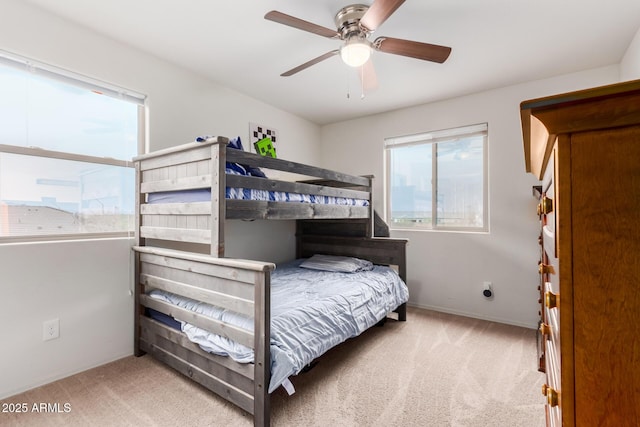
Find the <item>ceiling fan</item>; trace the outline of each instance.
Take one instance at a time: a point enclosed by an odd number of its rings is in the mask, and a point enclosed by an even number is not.
[[[290,76],[322,61],[339,54],[342,60],[351,67],[361,67],[367,63],[373,50],[440,63],[445,62],[451,51],[450,47],[382,36],[377,38],[372,42],[367,39],[374,31],[390,17],[405,0],[376,0],[371,6],[356,4],[347,6],[339,10],[335,16],[336,30],[331,29],[276,11],[269,11],[264,18],[269,20],[328,38],[340,40],[344,42],[340,48],[326,53],[281,74],[281,76]]]

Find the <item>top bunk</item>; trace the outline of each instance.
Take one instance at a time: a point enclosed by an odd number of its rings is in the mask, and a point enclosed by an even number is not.
[[[364,225],[366,236],[373,236],[372,176],[355,176],[290,161],[264,156],[243,151],[239,139],[230,141],[224,137],[208,137],[205,141],[189,143],[139,156],[133,159],[136,167],[136,211],[138,239],[146,238],[212,245],[211,254],[224,256],[224,219],[307,220],[354,220]],[[295,181],[268,178],[292,174],[306,179]]]

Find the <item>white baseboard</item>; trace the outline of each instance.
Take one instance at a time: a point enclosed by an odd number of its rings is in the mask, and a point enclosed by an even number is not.
[[[480,315],[476,313],[470,313],[458,310],[451,309],[443,307],[427,305],[417,304],[409,302],[406,304],[411,307],[419,308],[438,312],[467,317],[483,320],[506,324],[516,326],[523,327],[529,329],[537,329],[538,325],[536,324],[530,324],[522,322],[513,321],[512,319],[506,319],[488,316]]]

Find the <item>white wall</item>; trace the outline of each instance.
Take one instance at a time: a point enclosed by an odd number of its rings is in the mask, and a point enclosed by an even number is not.
[[[130,245],[127,239],[107,239],[109,240],[65,242],[37,244],[13,244],[0,247],[1,294],[0,309],[0,324],[2,347],[0,358],[0,398],[30,387],[128,355],[132,352],[133,332],[132,316],[133,304],[131,289]],[[60,320],[60,339],[42,342],[42,321],[56,318]]]
[[[519,112],[519,102],[528,99],[616,82],[618,78],[618,66],[613,66],[504,88],[449,100],[323,126],[322,131],[323,166],[356,174],[373,174],[377,177],[374,192],[376,211],[383,214],[383,138],[486,122],[489,127],[489,234],[416,231],[394,231],[391,236],[408,238],[408,285],[410,289],[410,304],[422,307],[535,328],[538,317],[537,264],[539,256],[537,243],[538,227],[531,187],[536,184],[534,177],[525,173]],[[492,281],[494,291],[493,301],[482,297],[483,281]]]
[[[130,239],[0,245],[0,399],[13,394],[133,353],[133,299],[129,294],[132,278],[130,259],[131,238]],[[0,49],[76,72],[148,95],[148,128],[150,149],[154,150],[190,141],[202,134],[248,137],[249,121],[271,126],[279,131],[278,153],[283,157],[313,165],[319,157],[320,128],[315,124],[213,83],[196,75],[53,16],[18,0],[2,0],[2,24],[0,28]],[[228,256],[276,261],[291,259],[294,255],[294,225],[290,222],[270,222],[268,227],[262,227],[260,221],[250,223],[233,221],[226,228]],[[60,339],[42,342],[42,321],[60,318]]]
[[[639,28],[629,46],[620,64],[620,77],[621,81],[640,79],[640,28]]]

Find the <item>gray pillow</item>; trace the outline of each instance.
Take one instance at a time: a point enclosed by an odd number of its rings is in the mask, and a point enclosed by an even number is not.
[[[373,262],[352,257],[325,255],[316,254],[301,263],[300,267],[317,270],[336,272],[345,272],[350,273],[364,271],[368,271],[373,269]]]

